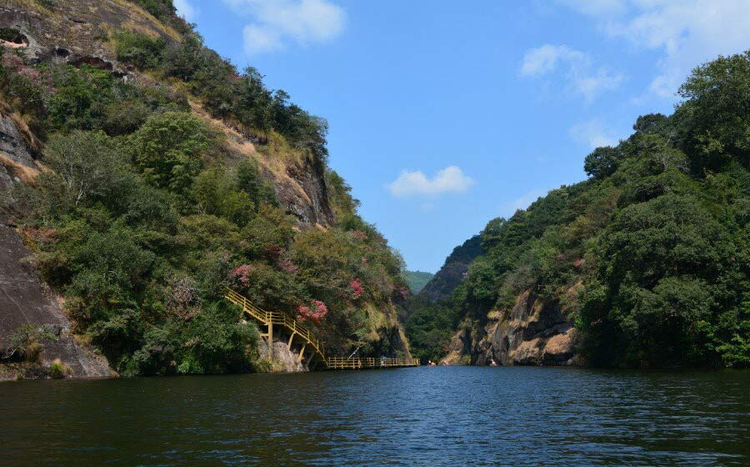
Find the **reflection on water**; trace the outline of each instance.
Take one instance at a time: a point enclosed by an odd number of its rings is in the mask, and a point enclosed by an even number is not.
[[[0,383],[0,465],[235,465],[260,464],[351,465],[677,465],[750,465],[750,372],[615,372],[556,368],[526,368],[426,367],[406,369],[356,372],[326,372],[291,375],[254,375]]]

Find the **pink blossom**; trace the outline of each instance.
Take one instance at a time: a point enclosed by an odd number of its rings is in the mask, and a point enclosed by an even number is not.
[[[324,302],[317,300],[312,300],[312,308],[305,305],[299,305],[297,308],[299,314],[297,318],[301,321],[309,320],[317,323],[321,321],[328,313],[328,309]]]
[[[355,277],[350,283],[350,288],[352,292],[352,296],[354,299],[358,299],[362,294],[364,291],[364,289],[359,279]]]
[[[233,269],[230,273],[230,277],[238,280],[242,285],[246,287],[250,285],[250,275],[252,270],[250,265],[244,264]]]

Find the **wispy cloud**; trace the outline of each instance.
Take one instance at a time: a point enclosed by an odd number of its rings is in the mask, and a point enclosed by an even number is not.
[[[559,3],[574,9],[580,12],[591,16],[604,17],[618,15],[624,13],[627,9],[627,2],[622,0],[558,0]]]
[[[640,48],[661,51],[661,56],[656,64],[657,72],[649,86],[649,94],[665,98],[674,98],[678,87],[694,67],[721,54],[727,55],[744,51],[750,43],[750,17],[747,0],[685,0],[677,1],[655,0],[598,0],[594,1],[574,0],[558,0],[563,4],[595,19],[603,32],[609,37],[623,39]]]
[[[614,135],[612,131],[608,129],[602,121],[597,119],[592,119],[575,125],[570,128],[569,132],[572,138],[577,142],[588,146],[592,149],[604,146],[615,146],[618,142],[618,138]]]
[[[340,35],[344,29],[346,21],[346,13],[342,8],[327,0],[223,0],[239,14],[250,16],[252,20],[243,30],[245,52],[250,55],[284,49],[290,42],[302,45],[329,41]]]
[[[521,76],[526,77],[539,78],[560,71],[567,81],[568,88],[577,94],[582,95],[587,102],[593,101],[597,96],[606,91],[618,88],[624,79],[624,74],[611,71],[605,67],[593,67],[591,57],[587,53],[562,45],[545,44],[537,48],[529,49],[524,56],[520,71]]]
[[[173,4],[177,10],[177,14],[184,19],[189,22],[194,22],[198,16],[199,10],[194,6],[187,0],[174,0]]]
[[[421,170],[409,171],[408,170],[402,171],[398,178],[386,186],[392,196],[402,198],[417,196],[433,196],[448,193],[461,193],[466,191],[476,183],[471,177],[466,176],[460,168],[456,166],[450,166],[437,172],[434,177],[430,178],[425,175]]]

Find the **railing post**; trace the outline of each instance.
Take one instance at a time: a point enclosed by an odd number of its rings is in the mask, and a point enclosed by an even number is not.
[[[273,323],[271,319],[267,324],[268,328],[268,337],[269,353],[269,357],[272,361],[273,357]]]

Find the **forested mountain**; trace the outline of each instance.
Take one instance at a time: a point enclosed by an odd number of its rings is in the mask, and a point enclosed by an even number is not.
[[[678,91],[682,99],[672,115],[649,114],[636,119],[633,134],[615,147],[599,147],[585,158],[586,181],[554,190],[508,219],[493,219],[480,235],[483,254],[472,262],[466,277],[449,298],[432,305],[432,321],[418,331],[436,338],[455,333],[450,343],[443,341],[441,350],[448,362],[523,364],[587,363],[592,365],[666,367],[677,366],[750,367],[750,53],[720,58],[697,68]],[[415,338],[415,352],[433,355],[439,341]]]
[[[472,261],[482,254],[481,239],[479,235],[475,235],[454,249],[446,259],[442,267],[421,290],[408,300],[403,318],[406,323],[407,334],[409,339],[414,345],[415,355],[425,360],[437,360],[445,351],[447,342],[458,322],[458,313],[450,306],[446,305],[445,299],[451,296],[464,279]]]
[[[227,286],[247,295],[258,306],[286,313],[313,329],[334,356],[358,349],[361,356],[409,355],[393,305],[409,295],[402,277],[402,261],[376,229],[356,215],[357,204],[345,182],[327,166],[326,122],[293,104],[285,91],[267,89],[259,72],[251,67],[241,71],[206,47],[194,28],[176,16],[172,0],[10,0],[0,7],[0,108],[5,146],[0,161],[0,187],[5,218],[23,238],[32,254],[28,261],[63,302],[77,342],[91,345],[105,355],[116,372],[124,374],[209,373],[268,369],[272,363],[262,358],[256,325],[240,322],[238,309],[221,299]],[[2,323],[28,324],[0,332],[0,356],[38,356],[39,340],[46,335],[33,327],[46,323],[1,319]]]

